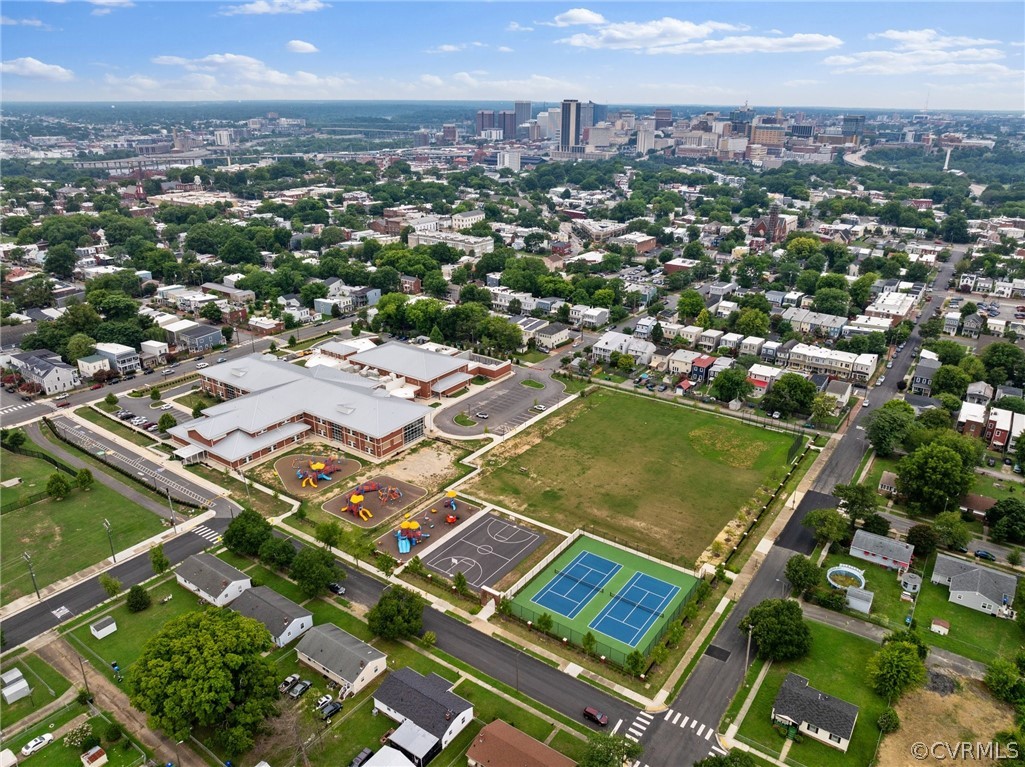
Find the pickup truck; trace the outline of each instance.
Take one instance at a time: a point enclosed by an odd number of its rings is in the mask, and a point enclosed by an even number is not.
[[[300,677],[298,674],[291,674],[279,685],[278,689],[280,693],[285,693],[294,685],[299,681]]]

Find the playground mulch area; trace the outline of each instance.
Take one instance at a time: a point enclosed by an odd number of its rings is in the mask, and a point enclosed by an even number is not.
[[[398,528],[397,524],[376,540],[377,550],[394,555],[400,562],[405,562],[417,555],[428,546],[435,544],[467,526],[469,522],[481,509],[457,498],[455,515],[459,520],[454,524],[447,524],[444,517],[453,512],[440,504],[447,499],[437,497],[436,502],[421,509],[410,516],[410,520],[415,520],[421,524],[421,531],[431,537],[412,547],[409,554],[399,555],[395,532]],[[434,514],[431,509],[437,509]]]
[[[321,454],[292,454],[277,459],[274,463],[274,469],[287,493],[295,497],[307,497],[337,488],[339,481],[356,473],[361,468],[361,464],[356,460],[339,456],[335,462],[339,467],[338,471],[333,472],[331,481],[317,480],[317,487],[308,486],[302,487],[302,479],[296,476],[297,469],[307,469],[310,461],[328,463],[333,456]]]
[[[350,486],[346,491],[330,499],[321,506],[324,510],[364,529],[370,529],[376,527],[417,502],[426,495],[426,490],[418,486],[382,474],[360,484],[378,483],[383,489],[395,488],[403,495],[399,498],[386,502],[379,496],[378,490],[364,493],[363,506],[372,516],[365,520],[346,512],[349,497],[356,491],[357,485]]]

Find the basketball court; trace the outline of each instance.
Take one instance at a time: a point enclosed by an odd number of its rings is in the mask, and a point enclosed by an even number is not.
[[[480,516],[470,524],[423,558],[423,565],[450,578],[461,571],[466,578],[468,585],[476,589],[496,583],[542,543],[544,536],[519,525],[500,519],[493,514],[489,513]]]

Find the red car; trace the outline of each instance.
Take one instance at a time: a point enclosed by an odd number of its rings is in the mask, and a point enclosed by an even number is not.
[[[62,401],[57,404],[58,409],[59,408],[63,408],[70,407],[71,403],[67,401]]]
[[[96,383],[89,388],[92,390],[96,390],[104,388],[102,383]]]

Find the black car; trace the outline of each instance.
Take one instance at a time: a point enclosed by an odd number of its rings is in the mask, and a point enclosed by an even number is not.
[[[337,595],[341,596],[345,594],[346,590],[344,586],[337,582],[332,582],[328,584],[328,590]]]
[[[372,757],[374,753],[371,748],[365,748],[350,762],[349,767],[360,767]]]
[[[987,550],[979,549],[974,552],[976,558],[991,561],[996,561],[996,556]]]
[[[321,708],[321,717],[324,721],[328,721],[335,715],[343,709],[342,704],[336,701],[334,701]]]

